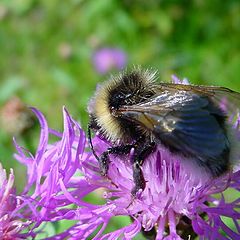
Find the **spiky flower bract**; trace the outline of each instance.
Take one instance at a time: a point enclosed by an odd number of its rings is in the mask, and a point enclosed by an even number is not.
[[[22,234],[22,231],[26,229],[30,224],[32,222],[22,219],[22,215],[18,212],[21,211],[21,198],[17,197],[15,189],[13,185],[14,183],[14,174],[12,169],[10,169],[10,173],[8,179],[7,176],[6,170],[4,170],[0,162],[0,239],[6,240],[15,239],[24,239],[31,234]]]

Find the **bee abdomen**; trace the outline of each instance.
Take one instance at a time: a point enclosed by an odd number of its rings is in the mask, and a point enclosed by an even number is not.
[[[210,172],[213,177],[217,177],[225,173],[229,170],[230,162],[229,155],[230,157],[230,148],[228,148],[224,150],[220,156],[217,156],[213,159],[206,159],[204,162],[204,166],[206,166],[207,170],[208,168]]]

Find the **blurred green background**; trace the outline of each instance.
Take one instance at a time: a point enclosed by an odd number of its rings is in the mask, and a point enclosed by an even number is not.
[[[34,106],[41,110],[47,117],[50,127],[57,129],[62,129],[62,106],[65,105],[74,118],[79,120],[85,128],[88,120],[86,111],[88,102],[95,89],[97,83],[107,78],[120,67],[116,66],[118,60],[116,56],[107,56],[107,60],[103,57],[99,64],[106,64],[107,70],[103,72],[99,71],[93,61],[95,55],[102,49],[116,49],[126,56],[123,65],[130,67],[134,64],[157,69],[160,81],[170,81],[171,75],[175,74],[181,78],[186,77],[194,84],[219,85],[231,88],[240,92],[240,0],[223,1],[217,0],[178,0],[131,0],[70,0],[66,1],[54,0],[0,0],[0,103],[1,111],[0,150],[0,160],[5,168],[14,168],[18,184],[17,188],[21,191],[24,181],[24,170],[13,158],[14,149],[11,136],[15,135],[21,144],[34,151],[38,140],[39,130],[37,126],[32,127],[31,115],[24,106]]]

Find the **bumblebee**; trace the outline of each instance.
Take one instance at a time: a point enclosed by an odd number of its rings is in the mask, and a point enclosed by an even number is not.
[[[133,196],[140,190],[144,190],[145,186],[144,174],[141,167],[145,160],[155,149],[158,143],[165,147],[171,152],[197,162],[199,166],[205,168],[214,178],[225,173],[230,169],[232,160],[235,157],[233,152],[234,138],[231,129],[239,110],[240,102],[240,94],[227,88],[211,86],[203,86],[156,82],[156,72],[136,68],[128,72],[123,72],[107,81],[97,88],[96,92],[89,104],[89,108],[90,122],[88,128],[88,135],[91,148],[99,163],[100,169],[102,175],[107,175],[109,164],[109,154],[116,154],[120,155],[129,154],[132,148],[134,148],[133,161],[133,178],[135,186],[132,191]],[[98,131],[106,139],[112,143],[112,147],[109,148],[99,156],[95,153],[91,139],[91,130]]]

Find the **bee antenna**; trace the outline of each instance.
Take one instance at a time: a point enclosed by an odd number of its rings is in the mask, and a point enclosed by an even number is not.
[[[98,161],[100,160],[94,149],[92,142],[91,131],[91,124],[88,124],[88,139],[90,144],[90,148],[91,148],[93,154]]]

